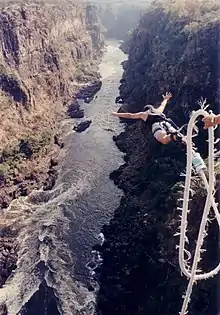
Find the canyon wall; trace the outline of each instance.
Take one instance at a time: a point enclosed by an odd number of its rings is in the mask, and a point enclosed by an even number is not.
[[[171,5],[170,1],[156,2],[141,19],[139,25],[132,33],[129,40],[122,45],[123,50],[128,53],[129,57],[128,61],[123,64],[125,69],[120,88],[120,95],[127,103],[131,104],[130,108],[136,111],[142,109],[145,104],[157,104],[161,101],[160,96],[164,91],[169,90],[173,93],[173,98],[171,104],[168,108],[168,112],[183,114],[185,119],[188,118],[189,111],[196,106],[197,99],[202,97],[207,98],[213,109],[217,109],[219,102],[219,75],[218,71],[219,33],[219,8],[216,2],[211,1],[207,3],[199,0],[194,2],[186,1],[174,1]]]
[[[64,116],[68,106],[74,99],[78,91],[84,87],[93,84],[99,85],[100,79],[97,66],[101,57],[103,45],[103,38],[101,34],[99,20],[96,7],[89,4],[73,4],[66,2],[54,4],[24,4],[5,5],[0,10],[0,117],[1,121],[0,130],[0,186],[1,192],[0,205],[7,206],[10,200],[20,194],[24,195],[35,186],[36,180],[40,186],[42,181],[37,179],[40,173],[45,177],[45,166],[48,166],[48,159],[43,160],[44,157],[52,152],[50,146],[54,139],[57,123]],[[26,189],[22,182],[25,178],[31,186]],[[36,159],[41,154],[40,162]],[[56,137],[55,143],[60,144]]]
[[[125,164],[111,174],[112,180],[123,190],[125,195],[112,220],[102,229],[106,240],[99,249],[103,258],[103,265],[96,270],[100,285],[98,304],[98,314],[106,315],[115,314],[138,315],[147,314],[162,315],[178,314],[181,308],[182,296],[186,292],[187,281],[181,275],[178,263],[178,252],[176,248],[180,239],[174,236],[180,224],[177,208],[181,206],[179,199],[183,197],[184,178],[180,174],[185,171],[186,161],[186,152],[176,144],[162,145],[156,142],[146,124],[140,121],[127,125],[124,132],[114,138],[119,149],[125,153]],[[219,75],[218,71],[219,33],[219,6],[213,2],[195,1],[156,1],[142,18],[139,25],[134,31],[129,40],[122,44],[122,48],[128,55],[128,61],[123,62],[124,72],[120,88],[120,96],[125,102],[121,109],[135,112],[143,109],[144,104],[160,104],[163,92],[171,91],[174,97],[168,104],[165,113],[180,125],[187,123],[191,110],[199,108],[198,101],[205,96],[215,112],[219,113]],[[189,313],[195,315],[217,314],[218,310],[217,294],[218,290],[218,277],[199,283],[194,288]],[[192,186],[196,193],[192,198],[188,229],[190,242],[188,248],[194,252],[198,230],[205,201],[205,190],[199,178],[194,178]],[[202,255],[201,269],[206,271],[218,264],[218,227],[214,220],[209,226],[204,246],[208,251]],[[194,139],[204,159],[207,155],[207,132],[202,131],[202,123],[200,123],[202,133]],[[216,170],[217,182],[216,199],[219,195],[219,166]]]

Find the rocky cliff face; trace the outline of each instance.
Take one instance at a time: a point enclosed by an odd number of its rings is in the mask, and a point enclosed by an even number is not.
[[[98,314],[107,315],[115,314],[120,315],[143,315],[147,313],[161,315],[161,309],[164,315],[177,314],[181,310],[182,296],[186,290],[187,283],[186,278],[181,276],[178,261],[178,252],[175,246],[179,244],[179,238],[173,235],[178,232],[179,222],[179,212],[176,208],[182,204],[177,200],[183,197],[183,178],[179,175],[185,171],[185,153],[180,150],[175,145],[163,146],[152,140],[144,126],[140,124],[127,127],[125,132],[118,136],[115,140],[120,150],[126,153],[125,164],[111,174],[111,178],[124,192],[125,196],[121,201],[120,207],[116,211],[113,219],[102,229],[105,239],[103,246],[97,248],[101,253],[103,260],[102,266],[96,270],[100,285],[97,307]],[[194,286],[192,298],[188,314],[199,315],[207,315],[217,314],[218,308],[217,298],[218,286],[218,276],[200,283]],[[197,235],[205,200],[205,191],[199,180],[195,180],[192,187],[196,193],[190,205],[191,212],[189,217],[188,234],[190,242],[190,250],[194,251]],[[202,270],[209,270],[218,264],[218,227],[215,221],[208,228],[209,235],[205,240],[204,248],[207,248],[207,253],[202,255]],[[220,177],[218,174],[218,190],[216,196],[219,196]]]
[[[0,131],[0,151],[1,155],[0,174],[0,187],[12,187],[9,192],[5,193],[5,197],[0,198],[0,205],[7,205],[9,200],[17,195],[17,188],[11,186],[20,184],[24,177],[30,178],[33,187],[37,175],[42,168],[36,160],[36,155],[46,155],[41,149],[48,147],[53,140],[53,134],[56,128],[58,119],[65,114],[66,109],[64,105],[75,98],[77,91],[90,84],[99,83],[99,76],[97,72],[97,64],[100,58],[103,45],[96,9],[93,5],[85,4],[70,4],[66,2],[62,4],[16,5],[1,8],[0,13],[0,115],[1,122]],[[35,162],[29,162],[35,156]],[[23,188],[23,195],[27,192]],[[46,174],[44,169],[42,173]],[[52,151],[47,148],[48,152]]]
[[[219,40],[219,9],[218,5],[211,1],[206,3],[199,0],[194,3],[185,1],[178,5],[178,0],[172,4],[167,1],[165,3],[156,2],[142,18],[138,27],[133,32],[129,40],[123,45],[123,49],[129,54],[129,60],[123,64],[125,69],[120,90],[120,94],[123,99],[130,104],[131,110],[137,110],[142,109],[144,104],[158,104],[160,95],[165,91],[169,89],[173,93],[174,97],[168,111],[179,115],[180,111],[187,120],[189,111],[196,106],[197,98],[206,97],[215,110],[219,102],[219,77],[217,67]]]
[[[115,314],[138,315],[147,314],[162,315],[178,314],[181,308],[182,296],[185,292],[187,283],[185,278],[181,277],[178,265],[178,253],[175,247],[179,241],[174,235],[178,230],[179,224],[178,199],[183,197],[183,179],[180,175],[185,169],[185,153],[175,144],[164,146],[154,140],[145,124],[139,122],[126,127],[126,131],[114,139],[120,150],[126,153],[125,164],[110,175],[119,187],[123,189],[125,196],[110,223],[103,228],[105,242],[100,249],[103,259],[103,266],[96,271],[100,282],[98,305],[99,314],[106,315]],[[182,124],[187,121],[189,113],[192,109],[198,108],[197,102],[202,96],[207,97],[212,107],[217,112],[219,89],[219,79],[217,71],[218,60],[219,20],[217,7],[212,4],[199,1],[190,7],[192,2],[186,3],[174,1],[165,4],[156,2],[141,20],[140,24],[129,41],[122,46],[128,52],[129,60],[123,64],[125,69],[119,93],[126,103],[124,107],[132,111],[138,111],[147,103],[157,104],[161,94],[167,90],[171,90],[175,98],[169,103],[167,111],[178,123]],[[217,277],[200,283],[194,287],[189,313],[194,315],[217,314],[218,309],[217,296]],[[198,179],[194,179],[196,194],[192,200],[189,226],[190,248],[194,249],[204,203],[205,191]],[[202,270],[209,270],[218,263],[218,225],[213,222],[209,228],[209,235],[206,239],[205,246],[209,251],[203,257]],[[202,135],[197,137],[203,157],[206,157],[206,144]],[[219,191],[219,179],[217,185]]]
[[[2,96],[12,103],[10,107],[7,103],[6,100],[2,101],[4,108],[4,123],[7,127],[1,125],[1,148],[9,138],[19,133],[28,128],[32,128],[39,121],[47,125],[56,111],[60,111],[60,108],[65,100],[73,98],[80,83],[98,79],[97,75],[92,67],[100,55],[100,49],[102,45],[102,41],[98,23],[97,15],[93,6],[73,5],[43,5],[39,6],[33,5],[27,6],[13,6],[2,9],[0,13],[1,17],[1,30],[0,34],[1,42],[0,59],[1,69],[0,84]],[[16,124],[20,124],[21,126],[18,131]],[[39,127],[42,128],[42,123],[39,123]]]

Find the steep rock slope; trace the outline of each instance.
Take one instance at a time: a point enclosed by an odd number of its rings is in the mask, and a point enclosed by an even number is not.
[[[36,178],[46,173],[44,167],[49,161],[42,159],[47,153],[51,153],[50,145],[53,141],[53,135],[57,126],[57,122],[66,112],[65,105],[70,104],[79,90],[91,84],[99,86],[100,80],[97,71],[97,63],[99,62],[103,45],[103,40],[100,30],[96,7],[88,4],[72,4],[66,2],[62,4],[16,5],[1,8],[0,13],[0,115],[1,122],[0,131],[0,178],[1,192],[0,205],[6,206],[10,200],[20,194],[25,194],[38,182],[38,187],[41,181]],[[22,185],[23,178],[28,180],[31,187],[18,189],[17,185]],[[41,156],[41,162],[37,161],[36,156]],[[55,143],[60,144],[56,136]]]
[[[130,108],[135,111],[140,109],[147,103],[154,104],[158,104],[159,97],[164,91],[169,90],[175,95],[170,106],[168,112],[178,115],[183,114],[183,119],[188,118],[189,111],[196,106],[195,103],[202,97],[207,97],[213,108],[216,109],[219,102],[219,75],[217,66],[219,49],[219,6],[212,1],[207,3],[199,0],[194,2],[177,0],[171,3],[168,1],[161,2],[156,2],[142,18],[139,25],[133,32],[129,40],[123,45],[123,49],[128,53],[129,57],[128,61],[123,64],[125,69],[120,89],[120,95],[127,103],[131,104]]]
[[[4,124],[1,128],[1,148],[5,143],[5,139],[14,136],[11,129],[15,129],[17,135],[23,131],[36,125],[37,120],[41,121],[40,127],[42,128],[42,121],[46,125],[54,115],[55,110],[59,111],[63,101],[73,97],[80,83],[86,81],[97,79],[97,74],[93,71],[92,66],[100,55],[100,50],[102,43],[97,17],[93,6],[73,5],[43,5],[39,6],[33,5],[27,6],[14,6],[5,8],[1,10],[1,51],[0,55],[1,69],[1,92],[5,99],[9,98],[12,104],[8,104],[4,98],[2,101],[2,112]],[[15,125],[21,124],[19,130],[13,128],[13,124]]]
[[[166,146],[156,143],[145,124],[138,122],[126,127],[126,131],[115,138],[117,146],[126,153],[125,164],[110,175],[119,187],[123,189],[125,195],[121,203],[109,225],[104,226],[103,231],[106,240],[100,249],[103,259],[103,264],[97,271],[100,283],[100,289],[98,303],[98,313],[104,315],[112,314],[141,315],[147,314],[162,315],[175,315],[180,311],[182,298],[187,286],[186,279],[181,277],[178,265],[178,254],[175,248],[179,240],[173,235],[178,231],[179,221],[179,213],[176,208],[182,204],[178,201],[183,195],[183,179],[180,175],[185,169],[185,152],[176,145],[172,144]],[[126,103],[122,109],[134,111],[141,110],[146,103],[157,103],[160,95],[167,90],[171,90],[175,98],[169,103],[167,111],[180,125],[187,121],[190,110],[199,107],[195,104],[202,96],[207,97],[213,109],[217,110],[219,90],[219,78],[217,73],[218,59],[219,18],[217,8],[213,3],[198,1],[190,7],[192,2],[174,1],[156,2],[141,20],[139,27],[135,30],[129,41],[122,46],[128,52],[129,58],[124,64],[125,69],[119,93]],[[217,295],[218,289],[217,285],[218,277],[197,284],[194,288],[189,314],[198,315],[216,315],[218,310]],[[194,179],[193,183],[196,193],[192,199],[189,223],[190,249],[195,248],[197,234],[205,199],[205,190],[198,179]],[[202,270],[208,270],[215,266],[218,259],[218,230],[214,221],[208,229],[209,235],[204,242],[209,252],[203,255]],[[206,156],[207,145],[204,140],[205,134],[196,138],[204,158]],[[216,196],[219,197],[219,174],[218,179]]]

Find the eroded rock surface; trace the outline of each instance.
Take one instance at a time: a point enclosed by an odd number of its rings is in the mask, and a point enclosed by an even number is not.
[[[181,310],[182,296],[186,292],[187,282],[180,272],[176,247],[179,243],[179,238],[174,236],[180,224],[177,208],[181,206],[179,199],[183,197],[184,178],[179,175],[186,170],[186,152],[174,144],[162,145],[156,142],[145,123],[140,121],[126,126],[125,132],[114,138],[119,149],[126,154],[125,164],[111,174],[111,179],[125,192],[119,207],[115,212],[114,218],[102,229],[105,239],[103,246],[97,248],[102,254],[103,264],[96,270],[100,285],[97,310],[99,315],[142,315],[146,314],[163,315],[177,314]],[[197,102],[202,96],[206,97],[216,112],[219,104],[219,76],[217,72],[219,37],[219,21],[218,6],[210,2],[157,1],[151,6],[150,11],[143,16],[139,25],[134,31],[129,41],[123,44],[123,48],[129,55],[128,61],[124,63],[124,72],[120,88],[120,96],[126,105],[126,110],[135,112],[143,109],[145,104],[158,104],[162,99],[161,94],[167,91],[173,92],[173,98],[169,103],[165,112],[181,125],[188,121],[190,111],[198,108]],[[194,285],[189,314],[197,315],[217,314],[218,310],[217,296],[219,276]],[[205,201],[205,190],[199,179],[194,178],[192,187],[196,193],[192,198],[190,206],[191,211],[188,225],[189,249],[194,252],[198,230]],[[202,255],[201,270],[209,270],[218,264],[218,225],[212,221],[208,230],[208,236],[203,247],[207,249],[207,253]],[[203,157],[207,156],[206,134],[201,133],[195,140]],[[218,179],[216,199],[219,195],[219,168],[216,173]]]
[[[27,196],[33,189],[43,187],[46,191],[54,186],[58,172],[57,167],[57,157],[60,150],[63,146],[62,137],[59,133],[59,122],[65,117],[67,110],[70,117],[82,117],[84,113],[78,107],[74,109],[67,106],[70,100],[74,104],[78,92],[82,91],[92,93],[92,85],[94,94],[100,84],[100,77],[98,73],[98,64],[102,55],[103,39],[101,34],[95,6],[87,4],[58,3],[54,4],[2,4],[0,11],[0,146],[0,208],[6,208],[12,200],[21,196]],[[6,220],[1,219],[0,251],[0,286],[2,286],[16,265],[17,254],[15,226],[7,226]],[[2,304],[1,306],[2,315],[7,313]]]
[[[0,206],[6,207],[12,199],[20,195],[26,195],[35,187],[40,187],[45,180],[50,159],[53,154],[56,156],[59,145],[54,137],[59,122],[67,111],[70,117],[79,118],[84,117],[84,111],[77,107],[75,109],[65,106],[71,98],[73,104],[80,93],[85,98],[98,90],[101,84],[97,66],[102,53],[103,39],[100,31],[99,22],[95,6],[87,4],[58,4],[53,5],[49,4],[12,5],[0,9],[0,37],[1,41],[0,50],[0,117],[1,121],[0,132],[0,154],[1,158],[0,165],[1,184],[0,193]]]

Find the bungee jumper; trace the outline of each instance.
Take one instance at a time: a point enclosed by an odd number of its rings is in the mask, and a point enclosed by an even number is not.
[[[163,100],[160,106],[156,108],[152,105],[147,105],[144,107],[144,111],[136,113],[126,113],[112,112],[111,114],[120,118],[131,119],[142,119],[146,124],[150,126],[153,135],[157,141],[163,144],[168,144],[173,141],[177,141],[185,144],[184,136],[180,134],[178,126],[170,119],[166,117],[163,113],[168,102],[172,96],[171,92],[167,92],[163,95]]]
[[[198,281],[208,279],[217,275],[220,271],[220,260],[217,266],[208,272],[202,272],[200,268],[201,266],[202,254],[205,250],[203,247],[205,238],[208,233],[208,225],[211,221],[209,215],[211,211],[213,212],[220,231],[220,215],[217,203],[215,197],[216,188],[215,167],[215,145],[219,141],[214,139],[214,127],[220,124],[220,115],[216,115],[212,113],[207,113],[206,108],[210,105],[206,105],[206,100],[199,102],[201,109],[192,112],[187,128],[187,134],[185,137],[181,132],[182,128],[178,128],[172,120],[166,118],[163,112],[168,101],[173,95],[167,92],[163,97],[163,101],[157,109],[150,105],[145,106],[146,111],[133,114],[131,113],[120,113],[112,112],[112,115],[122,118],[141,119],[150,124],[152,132],[157,141],[163,144],[168,144],[172,141],[179,141],[185,145],[187,160],[184,190],[184,194],[180,201],[182,201],[182,207],[177,208],[181,213],[180,217],[181,223],[179,230],[174,236],[179,236],[179,246],[177,246],[179,253],[179,266],[182,274],[186,276],[188,280],[187,288],[183,298],[183,303],[179,315],[187,315],[188,309],[194,284]],[[195,250],[192,255],[188,249],[187,245],[189,241],[187,235],[189,208],[190,197],[195,193],[191,188],[191,184],[193,173],[200,177],[206,190],[207,194],[197,239],[195,242]],[[208,129],[208,141],[209,147],[208,166],[206,165],[192,140],[195,129],[198,136],[198,130],[196,123],[199,116],[203,116],[204,129]],[[206,174],[208,172],[208,179]]]

